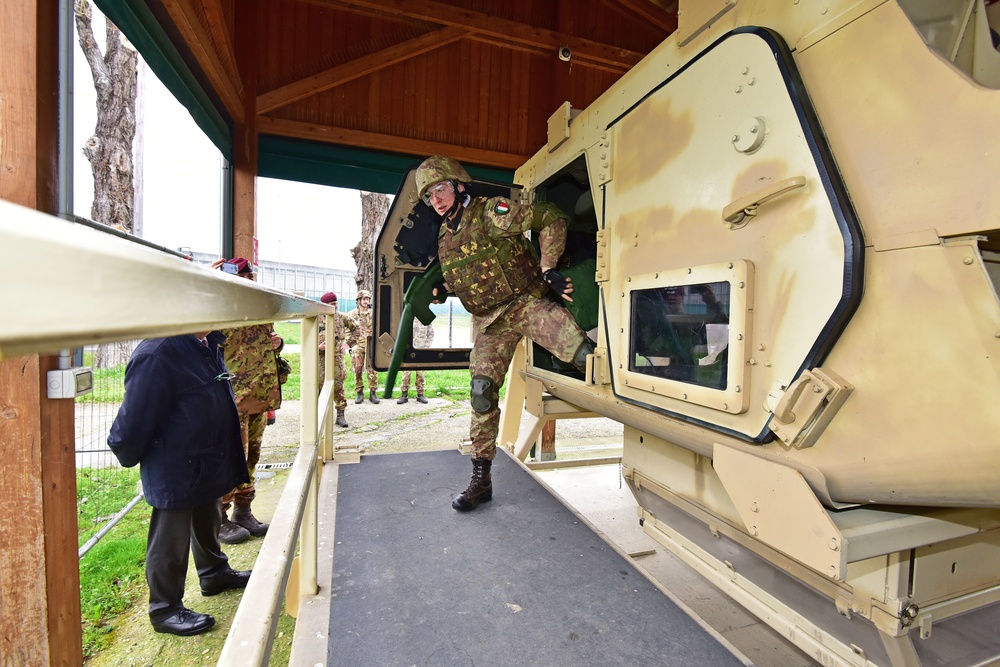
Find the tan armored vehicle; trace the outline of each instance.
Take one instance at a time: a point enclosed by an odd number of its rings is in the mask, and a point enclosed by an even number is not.
[[[598,343],[584,378],[529,342],[508,375],[502,442],[523,460],[545,421],[571,413],[608,416],[626,425],[622,467],[646,531],[824,664],[891,665],[980,664],[997,656],[1000,585],[1000,191],[994,185],[1000,166],[1000,54],[994,49],[1000,14],[982,1],[700,0],[680,3],[680,29],[586,110],[563,106],[549,120],[548,144],[515,173],[516,186],[476,182],[474,192],[556,202],[570,216],[571,240],[563,262],[581,291],[573,312]],[[418,349],[396,337],[404,290],[434,260],[438,222],[414,194],[412,175],[400,189],[377,250],[376,365],[387,369],[394,348],[404,345],[403,368],[458,367],[468,360],[467,324],[457,303],[435,306],[435,349]],[[522,407],[534,416],[530,432],[517,433]]]

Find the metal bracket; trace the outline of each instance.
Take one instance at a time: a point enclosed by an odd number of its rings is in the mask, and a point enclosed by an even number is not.
[[[716,444],[713,451],[713,466],[722,482],[750,536],[765,543],[833,580],[842,581],[846,580],[848,543],[843,534],[798,470],[760,457],[740,449]]]
[[[595,282],[600,283],[609,281],[609,268],[608,231],[606,228],[598,231],[596,235],[596,252],[597,254],[596,261]]]
[[[774,415],[768,426],[784,444],[801,449],[813,446],[853,390],[853,386],[830,370],[817,368],[811,371],[807,370],[785,390],[773,408],[769,406]],[[772,395],[768,397],[773,401],[776,397]]]
[[[601,133],[599,142],[588,149],[588,160],[592,183],[592,189],[609,183],[613,178],[613,166],[611,132],[610,130]]]

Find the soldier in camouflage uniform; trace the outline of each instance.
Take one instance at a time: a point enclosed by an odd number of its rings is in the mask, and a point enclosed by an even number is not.
[[[352,360],[355,376],[356,405],[364,402],[364,374],[367,373],[369,389],[369,401],[377,405],[380,401],[376,394],[378,386],[378,374],[373,368],[368,353],[368,346],[373,344],[371,338],[373,325],[372,320],[373,314],[370,308],[371,296],[369,290],[360,290],[357,294],[357,301],[358,307],[348,312],[347,316],[353,318],[358,326],[358,341],[352,350]]]
[[[438,256],[445,281],[434,290],[438,300],[443,302],[446,291],[455,293],[472,316],[473,349],[470,358],[472,421],[473,474],[469,487],[453,499],[452,506],[458,511],[469,511],[492,498],[491,464],[495,454],[500,415],[498,394],[518,343],[524,335],[583,372],[587,355],[593,352],[593,345],[565,308],[544,297],[550,291],[571,302],[572,282],[555,269],[565,248],[568,220],[564,213],[549,202],[525,205],[501,197],[473,198],[465,191],[472,178],[456,160],[442,155],[427,158],[415,172],[419,197],[444,220],[439,232]],[[528,230],[537,233],[542,257],[540,262],[525,234]]]
[[[427,349],[433,346],[434,331],[432,326],[424,325],[417,320],[413,324],[413,348]],[[424,405],[428,402],[425,396],[425,372],[416,370],[416,378],[415,385],[417,393],[416,400]],[[403,372],[400,386],[401,396],[396,403],[400,404],[407,403],[412,372]]]
[[[350,425],[346,421],[345,412],[347,403],[344,388],[344,382],[346,378],[343,344],[353,345],[357,343],[357,326],[353,319],[339,313],[334,314],[335,328],[333,341],[335,346],[334,353],[335,362],[334,375],[334,401],[337,412],[335,421],[336,425],[346,428]],[[319,318],[319,349],[321,353],[326,350],[325,318]],[[326,354],[319,354],[319,368],[318,385],[321,391],[325,378],[325,370]],[[321,301],[335,308],[337,307],[337,297],[335,293],[329,292],[321,296]]]
[[[283,348],[283,340],[275,333],[272,324],[258,324],[222,331],[225,336],[225,364],[232,376],[231,380],[240,418],[243,445],[250,482],[242,484],[223,497],[223,522],[220,528],[220,540],[226,543],[239,543],[249,535],[260,536],[266,534],[269,525],[259,522],[252,513],[251,504],[255,497],[255,469],[260,457],[261,446],[268,410],[277,410],[281,404],[281,394],[276,355]],[[255,275],[249,262],[241,257],[229,261],[240,266],[239,275],[253,281]],[[230,505],[234,507],[231,521],[228,516]]]

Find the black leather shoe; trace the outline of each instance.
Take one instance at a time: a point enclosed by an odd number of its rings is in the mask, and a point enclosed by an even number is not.
[[[207,584],[203,582],[201,585],[201,591],[203,596],[213,596],[231,589],[238,589],[245,588],[251,575],[252,570],[242,571],[237,571],[230,568],[226,571],[212,578]]]
[[[199,634],[208,630],[214,626],[216,620],[211,615],[198,613],[188,609],[183,608],[173,615],[159,622],[152,622],[153,629],[159,633],[167,633],[182,636],[189,636]]]
[[[418,402],[422,404],[427,404],[428,402],[427,398],[425,397],[423,393],[418,393],[416,398],[417,402]]]

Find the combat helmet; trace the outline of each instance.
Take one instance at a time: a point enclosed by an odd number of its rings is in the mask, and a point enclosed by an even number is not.
[[[428,187],[439,182],[448,181],[463,183],[469,183],[473,180],[462,165],[453,158],[442,155],[435,155],[424,160],[417,169],[415,176],[419,199],[423,199]]]
[[[357,291],[357,293],[356,298],[359,300],[363,298],[371,298],[371,294],[368,290],[364,289]]]

